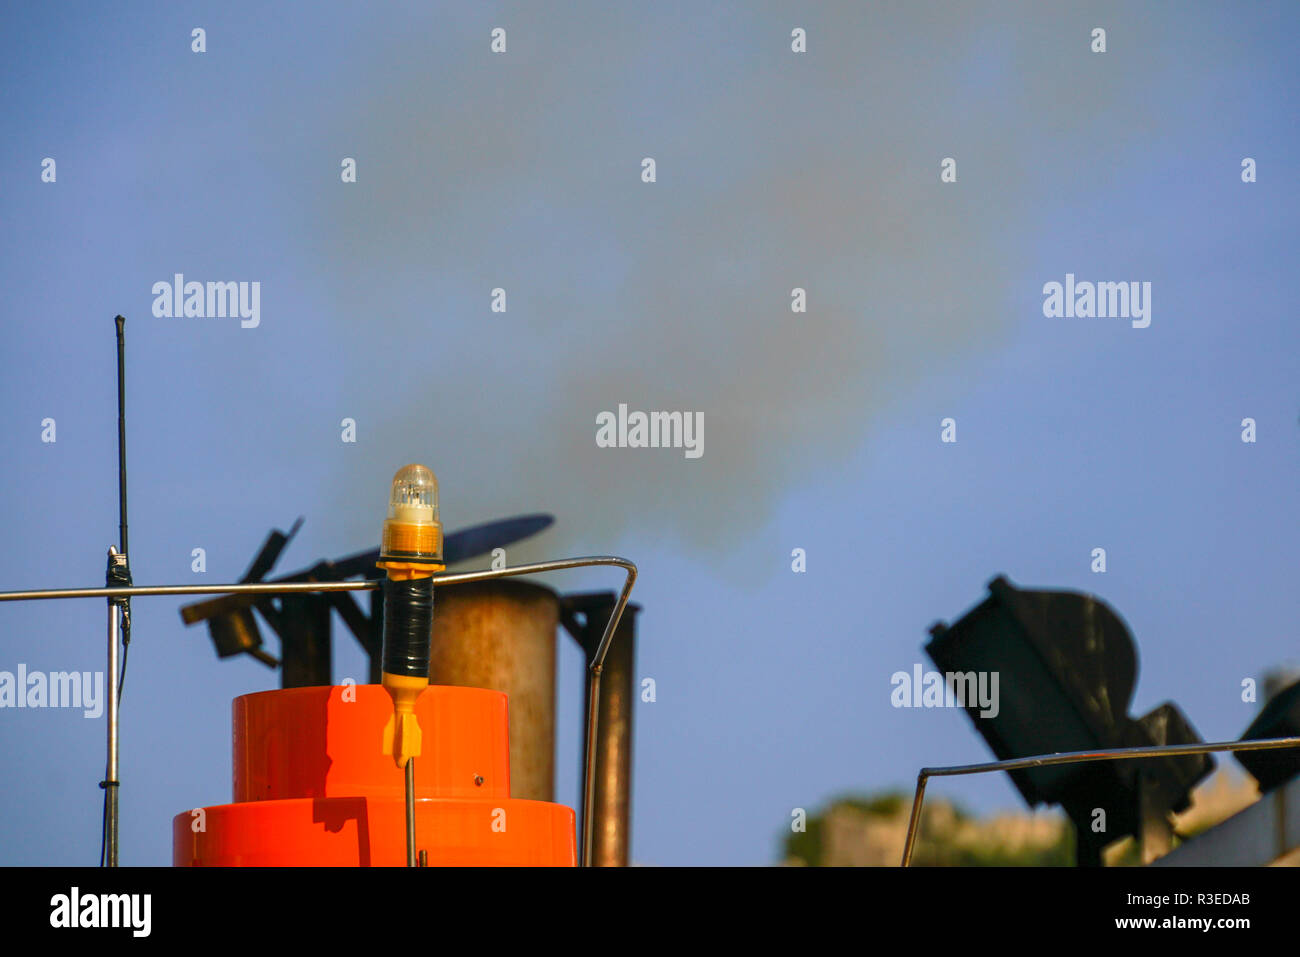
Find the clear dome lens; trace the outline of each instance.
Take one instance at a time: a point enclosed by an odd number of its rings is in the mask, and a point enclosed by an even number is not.
[[[421,464],[406,465],[396,473],[392,483],[389,502],[388,519],[415,524],[426,524],[438,521],[438,490],[437,481],[431,470]]]
[[[431,470],[420,464],[410,464],[400,469],[395,475],[391,486],[387,516],[383,526],[381,558],[388,561],[409,561],[442,564],[442,533],[438,507],[438,487],[436,478]]]

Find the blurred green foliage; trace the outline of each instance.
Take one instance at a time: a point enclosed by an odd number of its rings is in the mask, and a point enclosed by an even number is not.
[[[1072,866],[1074,862],[1074,839],[1072,829],[1062,817],[1057,828],[1039,823],[1039,829],[1051,832],[1048,840],[1009,840],[999,837],[998,831],[956,806],[942,800],[932,799],[925,804],[912,861],[913,866]],[[869,829],[894,837],[901,853],[901,841],[906,829],[911,797],[897,791],[869,796],[850,795],[833,800],[822,813],[806,817],[806,830],[785,835],[782,842],[782,857],[788,863],[823,867],[827,863],[828,813],[860,817],[863,834]],[[896,866],[898,859],[870,862]],[[1026,827],[1033,820],[1026,815]],[[842,852],[835,860],[844,860]]]

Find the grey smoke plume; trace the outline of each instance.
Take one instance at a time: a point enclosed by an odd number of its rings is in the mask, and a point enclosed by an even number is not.
[[[314,211],[340,340],[371,356],[377,342],[399,343],[388,367],[365,370],[351,391],[368,429],[366,465],[334,477],[340,498],[370,501],[396,464],[423,455],[438,472],[458,523],[528,509],[554,510],[570,540],[598,546],[627,531],[725,547],[761,526],[779,491],[816,469],[832,469],[869,439],[874,415],[937,364],[997,343],[1020,318],[1009,311],[1015,294],[1038,277],[1027,257],[1052,227],[1043,208],[1067,184],[1095,188],[1094,158],[1151,133],[1161,120],[1117,99],[1140,72],[1156,83],[1174,40],[1142,27],[1143,54],[1099,63],[1088,49],[1089,22],[1019,6],[1015,24],[963,5],[878,7],[846,2],[790,11],[770,5],[716,9],[543,5],[450,24],[439,38],[399,36],[374,62],[357,65],[355,96],[323,106],[319,120],[359,163],[359,180]],[[632,409],[692,410],[704,416],[705,452],[697,461],[674,450],[608,450],[595,447],[596,415],[622,402]],[[509,31],[506,55],[488,52],[488,31],[499,24]],[[808,29],[809,54],[790,53],[790,29]],[[939,183],[940,160],[957,158],[958,184]],[[489,312],[490,289],[506,288],[508,313]],[[807,289],[808,313],[791,313],[793,287]],[[657,183],[639,181],[644,156],[657,160]]]

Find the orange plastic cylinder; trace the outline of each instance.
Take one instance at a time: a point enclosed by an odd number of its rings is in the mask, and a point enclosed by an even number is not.
[[[379,685],[296,688],[245,695],[233,700],[233,802],[298,798],[374,796],[404,799],[404,774],[381,748],[383,729],[393,714],[392,697]],[[416,712],[426,744],[416,764],[416,797],[506,798],[510,796],[507,700],[503,693],[479,688],[429,686],[417,701]]]
[[[392,699],[380,685],[288,689],[240,696],[233,703],[233,803],[183,812],[173,818],[173,863],[178,866],[400,866],[406,863],[404,774],[381,749],[383,728],[392,714]],[[573,810],[559,804],[510,799],[507,703],[504,693],[478,688],[430,686],[417,701],[416,711],[423,733],[423,754],[415,761],[417,849],[425,851],[430,866],[516,865],[573,866],[577,861]]]

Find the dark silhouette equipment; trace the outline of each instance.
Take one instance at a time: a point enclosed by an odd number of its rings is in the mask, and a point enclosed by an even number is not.
[[[1138,719],[1128,715],[1137,673],[1137,654],[1130,631],[1120,617],[1097,597],[1076,592],[1020,589],[1000,575],[989,584],[989,597],[952,625],[935,624],[925,651],[943,673],[996,672],[1000,677],[997,715],[980,717],[980,703],[967,700],[963,706],[999,761],[1049,753],[1102,749],[1202,743],[1196,731],[1175,704],[1166,702]],[[1060,804],[1075,825],[1079,865],[1100,865],[1102,847],[1131,834],[1141,841],[1144,860],[1168,850],[1174,833],[1168,817],[1189,807],[1191,789],[1214,769],[1214,760],[1204,753],[1143,760],[1123,760],[1065,764],[1008,771],[1013,782],[1028,805]],[[1104,830],[1093,829],[1104,820]]]
[[[1296,681],[1280,691],[1270,699],[1242,736],[1242,741],[1294,736],[1300,736],[1300,681]],[[1271,791],[1286,783],[1300,773],[1300,750],[1241,752],[1237,754],[1238,761],[1255,777],[1262,792]]]
[[[382,645],[383,591],[370,591],[369,609],[365,612],[350,592],[288,594],[275,597],[228,595],[183,606],[180,615],[187,626],[206,621],[218,658],[248,654],[272,668],[280,667],[282,688],[318,686],[332,684],[332,611],[336,611],[370,659],[368,683],[379,683]],[[465,561],[535,534],[553,523],[552,515],[532,514],[487,523],[446,535],[443,554],[447,564]],[[277,582],[333,582],[356,578],[379,581],[379,548],[316,563],[313,567],[271,580]],[[240,582],[261,583],[304,522],[300,517],[288,532],[272,530]],[[254,609],[281,639],[281,659],[266,652]]]

